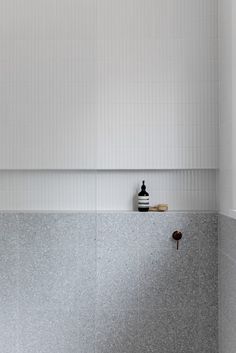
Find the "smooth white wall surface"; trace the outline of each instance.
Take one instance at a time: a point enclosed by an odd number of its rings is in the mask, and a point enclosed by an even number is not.
[[[219,165],[220,169],[219,176],[219,207],[221,212],[229,216],[231,209],[236,208],[235,186],[234,167],[235,169],[236,154],[235,150],[236,146],[235,142],[236,130],[236,120],[235,116],[236,110],[236,76],[235,72],[236,52],[236,46],[235,42],[236,38],[236,28],[235,21],[236,15],[235,2],[231,0],[220,0],[219,3],[219,123],[220,148],[219,149],[220,161]]]
[[[204,170],[198,171],[193,171],[102,171],[98,172],[84,171],[0,171],[0,210],[99,210],[137,210],[137,194],[140,189],[142,180],[145,179],[147,185],[147,189],[150,194],[150,202],[152,205],[160,203],[168,203],[170,210],[216,210],[216,172],[213,170]]]
[[[0,107],[0,169],[156,169],[217,168],[217,93],[218,89],[217,64],[217,1],[213,0],[76,0],[24,0],[17,2],[10,0],[0,0],[0,84],[1,88]]]
[[[232,120],[233,118],[232,125],[232,158],[233,180],[233,209],[236,210],[236,20],[235,22],[236,16],[236,5],[235,1],[233,1],[232,6]],[[236,214],[235,212],[235,216],[236,218]]]

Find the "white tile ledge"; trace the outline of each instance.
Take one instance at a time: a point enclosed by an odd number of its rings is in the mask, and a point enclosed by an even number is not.
[[[228,212],[220,211],[219,214],[220,215],[233,219],[236,219],[236,210],[234,209],[229,209]]]
[[[229,217],[236,219],[236,209],[230,209],[229,212]]]
[[[207,211],[201,210],[171,210],[167,212],[142,212],[127,210],[98,210],[100,211],[92,210],[0,210],[0,214],[23,214],[21,213],[28,214],[34,213],[43,214],[105,214],[132,214],[149,215],[156,214],[160,215],[173,214],[218,214],[218,212],[213,210],[212,211],[206,210]]]

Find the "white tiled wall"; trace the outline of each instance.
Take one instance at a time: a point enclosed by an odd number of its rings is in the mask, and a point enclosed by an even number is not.
[[[218,60],[217,1],[213,0],[48,0],[23,0],[19,2],[2,0],[0,4],[0,125],[0,209],[133,209],[135,202],[133,198],[142,179],[146,179],[150,190],[152,203],[168,202],[171,209],[215,209],[215,171],[217,167],[218,89]]]
[[[147,189],[150,194],[150,203],[153,205],[159,203],[168,203],[171,210],[216,210],[216,172],[212,170],[204,170],[198,171],[103,171],[99,172],[83,171],[0,171],[0,210],[118,210],[137,210],[137,194],[140,189],[141,182],[144,178],[147,185]]]
[[[75,0],[23,0],[19,2],[2,0],[0,4],[0,83],[1,87],[0,110],[0,169],[162,169],[217,168],[217,63],[217,1],[213,0]]]
[[[137,209],[137,194],[140,190],[141,181],[145,179],[147,186],[147,190],[150,195],[150,204],[155,205],[159,203],[165,203],[169,204],[170,210],[216,210],[216,172],[211,170],[197,171],[186,171],[138,171],[102,172],[98,173],[97,202],[97,210],[127,209],[130,210]]]

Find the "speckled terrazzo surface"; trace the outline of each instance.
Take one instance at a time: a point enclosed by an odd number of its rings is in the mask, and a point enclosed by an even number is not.
[[[146,352],[165,353],[217,353],[217,226],[218,218],[216,214],[208,213],[168,213],[162,214],[118,213],[0,213],[0,352],[9,353],[142,353]],[[183,231],[183,238],[180,243],[180,250],[176,251],[176,243],[170,238],[175,229]]]
[[[220,352],[236,352],[236,334],[235,336],[236,328],[236,220],[222,215],[220,215],[219,218],[219,344]]]

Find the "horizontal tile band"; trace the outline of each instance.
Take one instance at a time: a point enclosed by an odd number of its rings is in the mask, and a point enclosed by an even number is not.
[[[65,211],[76,210],[96,210],[100,211],[119,210],[136,210],[138,203],[138,192],[140,183],[144,179],[148,181],[150,192],[149,200],[150,204],[169,203],[169,209],[173,211],[180,210],[193,211],[200,210],[209,211],[216,210],[216,171],[208,170],[190,170],[187,171],[99,171],[95,173],[83,171],[0,171],[0,210],[52,210]],[[120,193],[120,184],[123,188]]]

